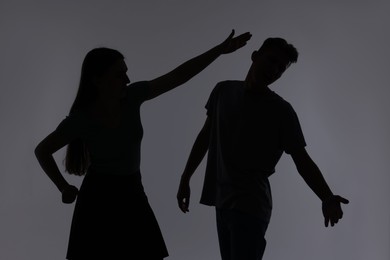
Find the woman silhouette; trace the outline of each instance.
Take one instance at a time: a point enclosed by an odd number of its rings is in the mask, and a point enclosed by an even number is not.
[[[249,32],[233,38],[234,30],[225,41],[206,52],[184,63],[170,72],[153,80],[131,83],[127,75],[127,67],[122,54],[115,50],[107,48],[97,48],[90,51],[83,61],[78,93],[67,117],[60,123],[56,129],[39,143],[35,150],[36,157],[44,171],[61,192],[63,203],[72,203],[77,199],[73,216],[66,259],[144,259],[151,260],[163,259],[168,253],[159,227],[143,189],[140,171],[140,150],[143,131],[140,119],[140,107],[143,102],[154,98],[184,83],[200,72],[216,59],[219,55],[232,52],[244,46],[251,36]],[[85,175],[79,190],[74,186],[69,184],[61,173],[52,154],[67,145],[64,169],[70,174]]]

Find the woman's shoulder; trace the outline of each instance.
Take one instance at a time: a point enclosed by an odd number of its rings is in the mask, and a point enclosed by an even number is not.
[[[126,87],[125,98],[125,99],[130,100],[138,100],[141,102],[142,102],[148,98],[150,91],[150,85],[149,81],[138,81],[133,83],[132,83]]]

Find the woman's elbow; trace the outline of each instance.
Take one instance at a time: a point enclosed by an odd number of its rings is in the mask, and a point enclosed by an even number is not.
[[[44,142],[41,142],[35,147],[34,152],[35,155],[38,160],[46,155],[50,155],[49,154],[43,143]]]
[[[41,144],[39,144],[35,147],[34,152],[35,156],[38,158],[41,156],[42,152],[42,148]]]

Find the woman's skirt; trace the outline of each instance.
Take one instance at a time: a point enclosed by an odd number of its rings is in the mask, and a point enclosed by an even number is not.
[[[141,182],[141,176],[139,172],[131,175],[113,175],[90,172],[85,176],[79,192],[74,211],[70,233],[67,255],[67,259],[75,260],[80,259],[161,259],[169,255],[159,227],[154,214],[149,204]]]

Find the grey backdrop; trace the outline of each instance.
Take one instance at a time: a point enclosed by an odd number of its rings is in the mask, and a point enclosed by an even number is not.
[[[177,185],[194,140],[205,119],[205,103],[211,90],[218,81],[226,79],[244,79],[250,64],[250,54],[269,36],[284,37],[298,48],[300,55],[299,59],[272,88],[290,102],[298,113],[308,145],[307,149],[317,163],[334,192],[343,195],[352,202],[344,208],[345,218],[334,228],[324,229],[320,202],[298,175],[290,157],[284,155],[270,180],[273,188],[274,206],[273,216],[267,235],[268,245],[264,259],[327,259],[386,260],[390,259],[389,152],[389,47],[390,2],[377,0],[363,1],[288,1],[173,1],[28,1],[10,0],[0,2],[1,59],[0,82],[1,149],[0,200],[0,259],[9,260],[40,259],[64,259],[74,204],[66,205],[61,203],[60,194],[40,168],[33,154],[34,147],[42,139],[66,116],[76,93],[82,60],[87,52],[94,47],[105,46],[118,49],[125,55],[132,82],[154,78],[221,42],[234,28],[237,34],[249,31],[254,35],[246,47],[230,55],[223,56],[187,84],[143,105],[142,117],[145,133],[142,148],[142,169],[144,185],[170,251],[170,259],[219,259],[219,255],[213,208],[198,204],[204,172],[204,161],[192,180],[192,202],[189,215],[181,214],[176,205]],[[82,178],[66,175],[69,182],[79,186]],[[54,155],[62,170],[63,149]]]

